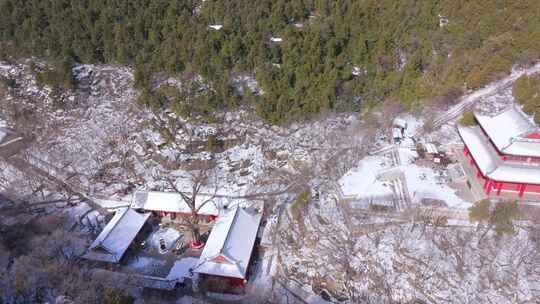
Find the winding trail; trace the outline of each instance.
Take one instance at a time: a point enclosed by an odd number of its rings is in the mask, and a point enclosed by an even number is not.
[[[475,91],[467,94],[461,97],[458,103],[434,119],[433,124],[433,128],[438,128],[444,124],[458,117],[466,110],[474,105],[480,99],[495,95],[501,90],[510,87],[515,80],[524,75],[534,74],[540,72],[540,62],[528,68],[518,70],[514,69],[511,74],[501,79],[491,83],[481,89]]]

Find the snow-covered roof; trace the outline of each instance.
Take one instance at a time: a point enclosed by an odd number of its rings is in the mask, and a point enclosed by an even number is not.
[[[494,180],[501,181],[516,183],[536,184],[540,184],[540,168],[536,167],[523,166],[517,165],[508,165],[504,164],[497,167],[493,172],[489,173],[489,177]]]
[[[152,211],[172,212],[179,213],[191,213],[191,209],[179,193],[171,192],[141,191],[138,191],[133,194],[132,208],[141,209]],[[224,199],[216,197],[206,203],[205,203],[210,197],[207,195],[201,194],[197,195],[195,204],[197,209],[201,206],[198,214],[203,215],[212,215],[217,216],[219,212],[219,207],[220,207],[226,204]]]
[[[540,157],[540,139],[527,138],[528,133],[538,133],[538,128],[526,114],[520,108],[513,106],[500,113],[493,116],[485,115],[475,112],[474,114],[478,122],[500,152],[505,154],[523,156]]]
[[[540,141],[535,139],[529,139],[521,138],[515,140],[512,144],[503,150],[503,153],[511,155],[514,155],[530,157],[540,157]]]
[[[260,223],[262,216],[260,212],[240,207],[236,207],[219,216],[210,234],[199,260],[199,265],[196,267],[195,272],[219,276],[239,278],[246,278],[246,274]]]
[[[85,256],[85,258],[93,260],[118,263],[129,246],[151,214],[150,213],[142,214],[130,208],[122,208],[116,212],[111,220],[90,246],[89,251]]]
[[[478,127],[466,127],[458,126],[458,131],[461,137],[468,148],[482,174],[494,180],[499,181],[518,183],[540,184],[540,167],[530,166],[526,166],[502,161],[495,150],[492,146],[487,138],[482,134],[482,130]]]
[[[489,172],[493,171],[498,165],[497,161],[498,157],[496,157],[495,152],[491,147],[489,140],[484,136],[480,133],[482,132],[479,127],[466,127],[458,126],[458,131],[462,139],[468,148],[472,155],[480,171],[485,175]]]

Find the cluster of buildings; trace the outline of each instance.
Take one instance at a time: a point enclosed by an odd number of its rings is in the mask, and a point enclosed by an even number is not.
[[[212,284],[233,287],[244,287],[247,282],[249,270],[256,246],[262,217],[262,209],[255,206],[244,207],[239,205],[229,206],[226,200],[201,195],[196,201],[197,216],[203,224],[207,224],[211,229],[206,242],[195,248],[200,254],[197,260],[188,256],[189,264],[179,260],[170,272],[175,273],[182,273],[186,276],[191,276],[195,273],[199,275],[200,282],[207,280],[215,282]],[[126,252],[131,245],[140,242],[141,230],[145,229],[145,224],[151,217],[158,218],[160,222],[177,222],[193,215],[192,210],[179,193],[151,192],[135,192],[130,206],[119,209],[91,245],[84,257],[90,260],[109,263],[120,263]],[[184,278],[174,277],[169,279],[169,286],[174,286],[175,281],[182,282]],[[187,269],[175,269],[179,267]]]

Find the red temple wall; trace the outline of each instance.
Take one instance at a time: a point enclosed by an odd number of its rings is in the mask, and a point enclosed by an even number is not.
[[[503,183],[503,185],[502,189],[504,190],[515,191],[519,191],[519,186],[520,188],[521,184],[514,183],[510,183],[506,182],[507,183]]]
[[[505,182],[504,184],[503,182],[502,190],[506,191],[510,191],[519,192],[520,190],[520,188],[519,188],[522,184],[513,183],[509,183]],[[525,191],[525,193],[540,193],[540,185],[528,184],[527,185]]]
[[[529,192],[540,193],[540,185],[529,185],[531,184],[527,185],[526,191],[524,192]]]
[[[468,165],[475,169],[476,175],[475,177],[480,180],[481,184],[485,187],[483,188],[487,190],[488,183],[491,182],[491,189],[490,193],[497,193],[499,185],[502,183],[501,187],[501,191],[507,191],[520,192],[521,188],[524,183],[499,182],[485,177],[480,171],[478,167],[476,162],[471,154],[469,153],[466,147],[466,155],[468,159],[472,160],[472,164],[470,161]],[[540,193],[540,185],[526,184],[525,193]]]

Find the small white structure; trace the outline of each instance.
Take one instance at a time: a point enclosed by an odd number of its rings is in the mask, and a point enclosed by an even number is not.
[[[393,122],[393,126],[397,128],[403,129],[407,129],[407,122],[403,119],[399,118],[395,118]]]
[[[217,220],[215,225],[210,234],[199,260],[199,264],[194,271],[200,274],[235,279],[243,284],[247,278],[247,272],[258,231],[262,216],[261,212],[257,210],[249,209],[241,207],[236,207],[220,215]]]
[[[441,28],[447,25],[448,25],[449,21],[447,17],[443,16],[440,14],[438,14],[439,23],[439,27],[441,27]]]
[[[279,37],[271,37],[270,40],[272,42],[278,43],[283,42],[283,39]]]
[[[395,118],[393,122],[392,129],[392,139],[395,141],[393,142],[398,144],[402,142],[405,138],[405,131],[407,128],[407,122],[404,120],[399,118]]]
[[[216,25],[209,25],[209,29],[210,27],[211,29],[219,31],[220,30],[223,28],[223,25],[219,24],[214,24]]]
[[[352,75],[357,76],[359,76],[363,74],[363,72],[361,68],[356,66],[353,66],[352,71]]]
[[[88,252],[83,257],[87,259],[106,262],[117,263],[121,260],[125,252],[133,241],[151,214],[149,213],[142,214],[130,208],[122,208],[116,212],[110,222],[109,222],[91,245]]]

